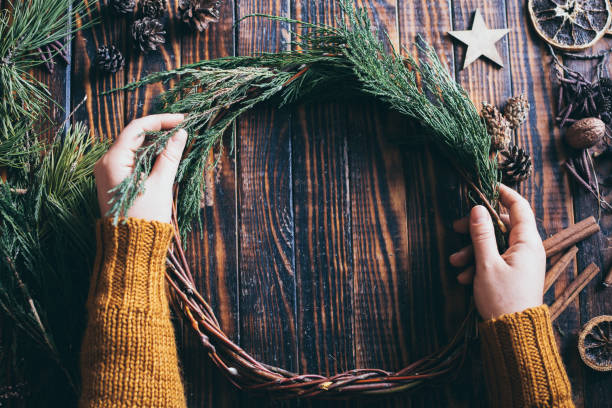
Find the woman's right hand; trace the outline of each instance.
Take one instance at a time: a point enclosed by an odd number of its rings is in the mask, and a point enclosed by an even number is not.
[[[509,210],[509,216],[502,217],[510,229],[508,250],[502,255],[498,251],[492,219],[487,209],[482,206],[473,207],[469,216],[455,222],[453,226],[458,233],[470,233],[472,244],[451,255],[450,260],[451,265],[465,269],[456,277],[461,284],[473,284],[476,307],[484,320],[493,319],[505,314],[519,312],[532,307],[540,306],[543,302],[543,293],[546,263],[545,251],[538,231],[533,213],[528,202],[515,191],[501,183],[499,189],[501,203]]]

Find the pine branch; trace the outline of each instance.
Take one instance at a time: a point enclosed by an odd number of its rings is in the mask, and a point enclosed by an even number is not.
[[[78,357],[74,352],[78,348],[84,323],[84,305],[95,248],[94,224],[98,214],[93,173],[94,165],[107,150],[108,142],[96,142],[86,127],[78,123],[74,127],[58,130],[62,138],[57,137],[42,146],[46,154],[42,157],[33,153],[25,178],[0,183],[0,283],[0,307],[14,323],[19,328],[54,360],[76,392]]]
[[[369,94],[401,113],[419,122],[426,131],[426,137],[405,135],[413,141],[434,143],[442,153],[453,159],[477,194],[474,200],[486,204],[496,217],[498,171],[496,161],[489,157],[490,140],[484,124],[466,92],[454,81],[431,47],[426,45],[419,47],[424,56],[420,61],[410,55],[402,56],[389,44],[379,40],[379,35],[373,31],[366,10],[354,9],[350,0],[339,0],[343,14],[336,27],[306,23],[281,17],[252,15],[305,26],[305,34],[295,34],[297,51],[266,53],[248,57],[230,57],[200,62],[170,71],[155,73],[121,89],[131,89],[180,76],[178,83],[161,96],[162,112],[189,112],[181,127],[189,132],[188,149],[180,165],[176,181],[180,184],[178,202],[180,229],[184,232],[199,209],[201,190],[205,188],[203,175],[210,153],[222,148],[222,136],[241,114],[262,102],[274,99],[279,107],[312,98],[319,100],[329,96],[330,92]],[[141,180],[150,170],[156,155],[162,151],[173,130],[147,134],[147,144],[138,151],[134,173],[114,190],[113,204],[109,214],[116,219],[125,214],[143,187]]]
[[[15,134],[14,124],[24,124],[25,120],[33,121],[44,117],[45,108],[51,104],[56,104],[45,85],[32,76],[28,70],[38,65],[47,63],[58,55],[62,55],[72,35],[80,30],[88,28],[97,22],[94,18],[80,25],[76,24],[78,17],[88,13],[88,7],[94,6],[97,0],[90,1],[82,0],[9,0],[9,7],[0,11],[0,135]],[[44,48],[48,50],[45,58],[41,58],[40,50]]]

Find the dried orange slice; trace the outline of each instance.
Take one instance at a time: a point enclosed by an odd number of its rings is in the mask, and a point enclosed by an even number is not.
[[[590,367],[598,371],[612,371],[612,316],[608,315],[602,315],[591,320],[585,325],[580,334],[578,345],[579,350],[582,360]]]
[[[612,11],[608,0],[529,0],[528,7],[531,19],[537,33],[546,41],[554,47],[565,50],[576,51],[590,47],[602,37],[608,30],[612,21]]]

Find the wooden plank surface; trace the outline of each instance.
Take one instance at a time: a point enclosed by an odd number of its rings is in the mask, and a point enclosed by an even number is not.
[[[238,237],[240,345],[257,358],[288,370],[297,371],[299,367],[296,325],[296,286],[294,232],[294,217],[292,205],[291,140],[290,113],[269,107],[261,107],[244,115],[238,122],[236,128],[237,147]],[[237,55],[248,55],[259,52],[289,50],[290,37],[287,24],[258,18],[244,20],[237,28]],[[237,19],[253,13],[263,13],[290,17],[289,0],[236,0]],[[270,403],[265,399],[255,400],[243,394],[241,403],[244,407],[259,404],[266,406]]]
[[[455,42],[455,67],[456,79],[468,92],[477,109],[480,110],[484,101],[502,109],[506,101],[512,94],[512,87],[508,45],[508,35],[495,45],[501,55],[505,68],[499,67],[485,60],[481,59],[464,69],[464,60],[467,47],[460,43]],[[480,9],[488,29],[496,29],[509,28],[506,16],[506,0],[497,0],[486,2],[475,0],[454,0],[453,5],[453,30],[467,30],[472,27],[475,9]],[[480,357],[476,348],[474,358],[471,364],[472,373],[471,399],[477,399],[479,395],[486,395],[484,385],[478,378],[482,378],[482,371]],[[462,216],[469,214],[470,204],[465,202],[466,206]],[[509,35],[514,35],[512,28]]]
[[[371,367],[397,371],[409,361],[408,339],[410,335],[408,326],[404,317],[410,301],[406,277],[409,264],[408,232],[406,214],[406,194],[401,155],[384,132],[386,122],[391,116],[388,112],[369,102],[351,108],[349,119],[348,157],[353,264],[353,298],[355,363],[357,367]],[[391,42],[397,48],[399,44],[396,3],[382,0],[371,2],[357,2],[358,6],[366,8],[374,26],[387,31]],[[394,399],[370,406],[396,406],[401,400]]]
[[[609,248],[608,237],[612,231],[612,215],[608,212],[601,212],[602,218],[597,217],[600,213],[596,199],[572,181],[571,186],[576,222],[594,214],[597,218],[604,234],[597,234],[579,244],[579,252],[577,258],[577,267],[580,272],[590,263],[595,262],[603,272],[590,283],[580,295],[579,307],[580,325],[571,327],[570,331],[561,335],[565,337],[574,338],[579,335],[580,326],[586,324],[590,319],[605,314],[612,314],[612,292],[602,286],[601,282],[612,266],[610,262],[604,260],[605,249]],[[584,397],[584,406],[606,406],[612,399],[612,389],[609,375],[583,367]],[[564,62],[569,68],[585,73],[586,78],[590,80],[596,80],[596,60],[586,61],[579,61],[567,58]],[[605,160],[595,162],[599,180],[602,180],[610,175],[610,162]],[[595,45],[591,53],[598,52],[609,49],[612,44],[611,39],[604,39]],[[608,63],[605,75],[609,76],[611,72]],[[610,194],[605,198],[610,202]],[[581,364],[578,357],[577,365]]]
[[[299,348],[299,370],[303,372],[322,373],[330,375],[355,368],[353,349],[353,281],[353,276],[347,153],[348,123],[349,119],[346,107],[339,104],[326,103],[301,107],[292,115],[292,166],[295,231],[297,298],[297,328]],[[296,19],[309,22],[335,25],[339,10],[333,1],[317,2],[296,2],[294,11]],[[304,27],[298,26],[296,32],[303,34]]]
[[[550,58],[544,44],[537,38],[529,24],[524,5],[508,0],[507,5],[508,26],[514,30],[509,37],[510,67],[514,94],[526,93],[531,106],[530,112],[527,122],[519,129],[515,142],[533,156],[534,174],[520,186],[519,192],[529,200],[534,210],[540,233],[544,238],[558,231],[574,221],[574,214],[568,180],[560,169],[560,164],[565,158],[564,146],[554,121],[556,100],[554,95],[550,72]],[[564,361],[569,370],[575,402],[580,406],[584,403],[583,384],[583,366],[576,352],[575,337],[559,335],[565,333],[580,325],[580,319],[577,300],[555,323],[557,339]],[[576,273],[576,269],[571,267],[566,274],[561,276],[546,299],[549,303],[552,298],[559,294]]]
[[[226,333],[259,360],[295,371],[331,374],[356,367],[398,368],[446,343],[464,314],[471,294],[455,282],[456,271],[448,266],[447,256],[467,242],[450,231],[450,222],[468,211],[457,177],[433,149],[408,149],[396,140],[415,131],[406,121],[378,106],[368,102],[349,104],[324,103],[287,110],[262,107],[242,118],[235,128],[236,150],[231,151],[228,139],[218,168],[206,173],[208,189],[202,193],[201,229],[196,227],[187,240],[187,254],[201,291],[210,301]],[[515,143],[527,149],[534,159],[534,175],[519,188],[534,207],[541,235],[547,236],[595,211],[591,198],[574,189],[559,169],[566,152],[554,121],[555,92],[550,80],[547,50],[530,29],[523,2],[468,0],[431,1],[379,0],[355,3],[366,7],[376,26],[386,29],[393,44],[417,53],[413,42],[417,33],[434,46],[459,83],[466,88],[478,109],[482,100],[501,106],[509,96],[525,92],[532,106],[528,120],[515,135]],[[129,46],[129,18],[115,18],[103,2],[82,19],[100,15],[104,24],[75,37],[72,64],[67,73],[59,62],[56,75],[35,74],[49,85],[60,104],[76,106],[86,94],[89,98],[74,119],[87,121],[99,136],[115,137],[128,120],[154,111],[155,96],[165,88],[157,85],[132,92],[100,96],[103,92],[152,72],[210,58],[290,49],[288,25],[254,18],[232,26],[240,17],[257,12],[332,24],[339,11],[333,0],[227,0],[222,3],[221,20],[202,34],[193,33],[176,16],[177,0],[168,4],[168,42],[161,52],[142,56],[132,52]],[[484,405],[477,348],[457,381],[437,390],[426,389],[414,395],[346,403],[293,401],[277,402],[236,391],[214,368],[192,332],[177,321],[180,353],[190,407],[289,406],[328,407],[468,407]],[[595,281],[554,325],[572,383],[577,406],[603,406],[612,399],[610,377],[585,369],[576,352],[575,339],[581,325],[596,315],[612,313],[612,298]],[[452,41],[445,33],[470,27],[475,9],[479,7],[489,28],[511,28],[510,34],[497,44],[506,66],[501,70],[481,59],[462,71],[465,47]],[[89,70],[98,45],[115,43],[126,54],[126,70],[102,77]],[[594,260],[605,265],[601,250],[608,242],[601,235],[582,244],[578,261],[547,295],[548,302],[570,282],[577,270]],[[612,232],[612,216],[601,219],[604,234]],[[52,110],[55,120],[65,117],[65,111]]]
[[[214,154],[221,154],[218,166],[213,170],[206,172],[206,188],[202,197],[200,217],[202,228],[197,225],[187,241],[187,253],[194,277],[202,294],[208,299],[225,333],[236,343],[239,339],[238,281],[237,242],[236,198],[236,170],[235,153],[232,149],[230,139],[232,135],[228,134],[223,151]],[[234,407],[239,398],[233,387],[218,371],[206,354],[202,352],[201,342],[192,332],[191,327],[184,323],[182,329],[182,360],[189,407]],[[234,43],[233,24],[234,2],[230,0],[222,3],[220,11],[221,20],[202,33],[193,30],[181,23],[177,23],[177,30],[181,37],[181,64],[188,64],[202,60],[234,55]],[[216,158],[211,156],[209,164]]]
[[[93,67],[93,62],[98,48],[103,45],[115,45],[125,56],[131,43],[127,37],[128,29],[128,17],[117,17],[106,3],[96,1],[95,5],[88,5],[88,12],[77,19],[77,24],[81,24],[92,19],[99,19],[100,23],[90,29],[78,32],[75,37],[73,48],[72,70],[70,84],[71,88],[70,92],[73,109],[77,106],[86,98],[86,102],[75,112],[74,120],[86,122],[90,128],[98,136],[104,138],[115,138],[126,124],[124,119],[125,107],[125,92],[117,92],[107,95],[101,95],[105,92],[124,85],[126,72],[122,70],[114,74],[105,75],[97,73]]]

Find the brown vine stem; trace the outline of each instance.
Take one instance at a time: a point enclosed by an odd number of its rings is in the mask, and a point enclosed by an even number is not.
[[[466,182],[474,191],[487,209],[490,213],[492,217],[495,221],[500,231],[505,235],[508,231],[506,226],[497,212],[490,203],[489,201],[479,188],[475,184],[456,163],[455,161],[451,159],[451,162],[455,168],[461,176]]]
[[[475,333],[475,321],[472,307],[456,334],[448,344],[439,350],[414,362],[396,373],[373,368],[354,369],[328,377],[316,374],[298,374],[260,362],[232,341],[223,331],[210,305],[199,293],[189,266],[179,231],[176,200],[178,196],[179,187],[175,184],[172,211],[172,221],[174,232],[174,244],[167,257],[166,279],[171,289],[173,304],[178,313],[183,314],[186,322],[192,328],[211,361],[226,377],[235,386],[242,389],[272,394],[277,398],[310,398],[322,396],[327,399],[340,399],[359,395],[388,394],[421,386],[427,381],[435,380],[448,375],[457,370],[465,361],[470,340]],[[495,218],[499,217],[478,187],[461,172],[463,176]]]

